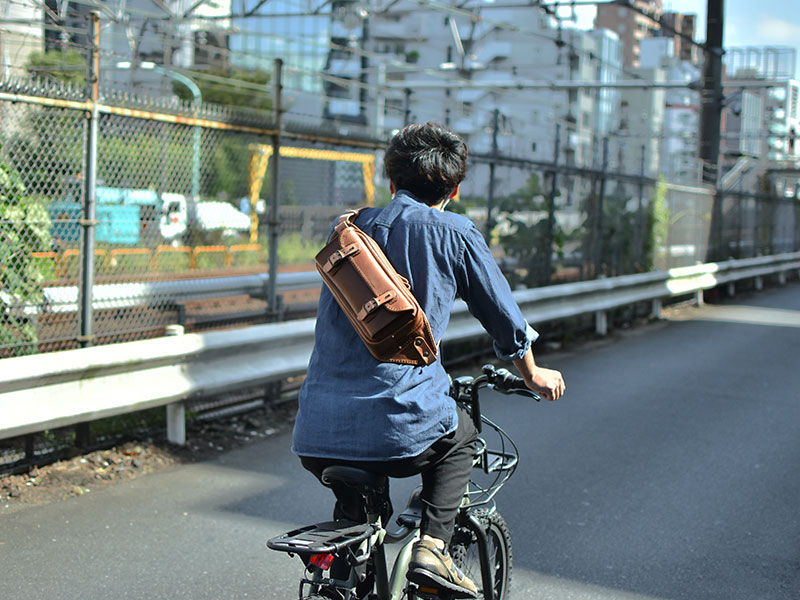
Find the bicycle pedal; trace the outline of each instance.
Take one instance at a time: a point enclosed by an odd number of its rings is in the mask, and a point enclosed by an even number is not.
[[[415,593],[415,597],[419,600],[451,600],[454,598],[453,593],[449,590],[438,588],[433,588],[425,586],[416,586]]]

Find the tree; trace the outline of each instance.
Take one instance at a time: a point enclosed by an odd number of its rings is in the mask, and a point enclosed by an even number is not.
[[[553,248],[548,247],[548,233],[547,204],[540,185],[539,178],[536,174],[532,174],[522,188],[506,197],[498,199],[499,224],[503,224],[504,233],[500,234],[498,240],[507,255],[517,259],[517,268],[521,276],[521,282],[528,286],[550,285],[547,269],[547,255],[555,250],[561,255],[566,238],[566,234],[556,222],[553,233]]]
[[[51,246],[50,221],[45,205],[37,198],[29,196],[18,172],[11,167],[9,163],[0,158],[0,311],[0,348],[16,349],[16,354],[35,354],[38,337],[36,323],[25,311],[26,307],[40,305],[44,296],[41,287],[43,275],[33,256],[34,252],[49,251]]]
[[[201,91],[203,102],[232,106],[241,106],[255,108],[261,110],[272,110],[272,99],[268,86],[271,79],[271,74],[262,70],[228,69],[212,69],[200,71],[187,71],[186,75],[195,81]],[[181,83],[173,81],[172,88],[174,93],[184,100],[189,101],[193,99],[191,92]],[[251,86],[243,87],[238,84],[242,82],[263,88],[261,94]]]
[[[59,50],[51,50],[46,52],[35,52],[30,55],[26,69],[30,74],[39,76],[44,75],[52,77],[80,87],[84,86],[86,81],[87,62],[83,55],[76,50],[68,50],[63,52]]]
[[[604,197],[602,209],[602,220],[599,214],[601,210],[597,196],[593,192],[585,198],[583,205],[586,217],[581,228],[582,233],[581,248],[585,261],[598,264],[601,270],[595,275],[615,276],[652,270],[654,266],[654,249],[665,244],[669,212],[666,208],[666,188],[662,178],[655,189],[655,194],[643,216],[639,212],[638,205],[621,187]]]

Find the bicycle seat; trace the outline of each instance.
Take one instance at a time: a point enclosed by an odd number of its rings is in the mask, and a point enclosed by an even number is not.
[[[321,478],[323,484],[329,487],[335,483],[339,483],[357,489],[363,494],[385,494],[388,490],[388,476],[374,473],[353,467],[337,465],[327,467],[323,470]]]

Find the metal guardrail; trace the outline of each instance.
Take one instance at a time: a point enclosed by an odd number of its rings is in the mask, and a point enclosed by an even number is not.
[[[120,283],[94,285],[93,290],[93,310],[111,310],[172,303],[242,295],[250,295],[256,297],[265,297],[270,275],[264,273],[240,276],[162,281]],[[53,286],[44,288],[44,302],[42,308],[31,306],[24,308],[27,314],[76,312],[78,308],[78,286]],[[278,274],[276,284],[279,292],[312,288],[320,286],[322,281],[317,271],[307,271]]]
[[[314,319],[253,326],[244,329],[177,336],[0,360],[0,439],[164,405],[168,407],[168,438],[175,443],[185,443],[185,430],[182,401],[276,381],[305,372],[313,345]],[[605,311],[640,301],[652,301],[654,313],[659,316],[662,299],[696,293],[699,301],[703,290],[755,277],[758,288],[762,277],[775,274],[784,283],[787,271],[800,270],[800,252],[773,256],[698,265],[691,267],[517,291],[514,295],[529,322],[535,324],[594,312],[599,333],[605,333]],[[449,342],[463,341],[485,335],[482,326],[473,318],[462,301],[455,305],[444,339]]]

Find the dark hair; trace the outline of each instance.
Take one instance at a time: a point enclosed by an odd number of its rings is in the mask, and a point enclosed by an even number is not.
[[[468,149],[464,140],[457,134],[439,123],[429,122],[423,124],[409,124],[393,136],[385,153],[384,162],[385,173],[398,189],[407,190],[429,205],[434,205],[447,198],[465,177]]]

